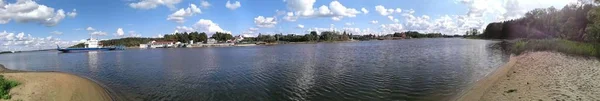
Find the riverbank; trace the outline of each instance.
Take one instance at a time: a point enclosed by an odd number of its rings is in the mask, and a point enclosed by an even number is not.
[[[504,66],[500,68],[490,75],[479,81],[461,97],[456,100],[461,101],[527,101],[534,100],[538,101],[559,100],[577,100],[582,101],[596,100],[600,99],[600,89],[598,85],[600,85],[600,62],[596,59],[580,57],[575,57],[555,52],[530,52],[515,57],[511,57],[510,61]]]
[[[13,80],[17,81],[21,84],[11,89],[9,94],[13,97],[9,101],[17,100],[28,101],[110,101],[112,100],[107,90],[106,90],[99,85],[92,81],[75,75],[65,73],[55,72],[34,72],[16,71],[7,69],[0,65],[0,75],[4,75],[5,78],[9,80]]]

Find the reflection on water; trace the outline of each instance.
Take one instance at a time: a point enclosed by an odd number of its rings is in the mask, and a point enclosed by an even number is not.
[[[469,85],[488,74],[506,61],[508,56],[500,50],[490,47],[496,42],[480,40],[454,39],[418,39],[416,40],[370,41],[360,42],[305,44],[292,44],[272,46],[238,47],[206,48],[158,49],[135,49],[120,51],[110,51],[58,54],[54,52],[38,52],[0,55],[0,63],[11,69],[43,71],[62,71],[91,78],[107,86],[113,91],[127,100],[200,100],[204,101],[217,100],[258,100],[262,101],[313,100],[341,101],[354,100],[446,100],[460,92]]]
[[[98,72],[98,64],[99,66],[98,61],[99,61],[98,58],[98,52],[96,51],[89,51],[91,52],[87,52],[88,58],[88,66],[90,71],[95,74]]]

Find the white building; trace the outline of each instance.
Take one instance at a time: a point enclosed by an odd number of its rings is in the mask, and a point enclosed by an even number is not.
[[[171,41],[152,41],[146,44],[140,44],[139,47],[142,48],[160,48],[171,47],[175,46],[175,42]]]
[[[217,42],[215,39],[211,38],[206,40],[208,41],[205,43],[210,44],[216,44]]]

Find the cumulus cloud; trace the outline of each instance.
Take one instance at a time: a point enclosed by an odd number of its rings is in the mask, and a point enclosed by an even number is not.
[[[361,13],[361,12],[353,8],[348,8],[343,5],[338,1],[333,1],[329,3],[329,6],[323,5],[319,7],[318,8],[318,9],[313,8],[313,6],[316,1],[314,0],[285,0],[286,4],[287,4],[288,8],[295,12],[294,13],[295,17],[296,16],[308,18],[315,17],[331,17],[332,20],[338,21],[345,17],[356,17],[356,15]]]
[[[130,37],[141,37],[141,34],[139,34],[134,31],[130,31],[128,32]]]
[[[25,34],[24,32],[16,33],[4,31],[0,33],[0,45],[4,46],[0,48],[0,50],[24,50],[45,49],[49,49],[54,48],[57,46],[55,45],[64,46],[70,46],[76,44],[76,42],[64,41],[63,41],[59,39],[51,37],[53,36],[43,37],[34,37],[29,34]]]
[[[117,36],[121,37],[125,35],[125,34],[122,28],[118,28],[115,34]]]
[[[401,24],[382,24],[381,26],[380,24],[380,28],[383,32],[387,33],[400,32],[405,31],[403,25]]]
[[[57,31],[54,31],[50,32],[51,34],[58,35],[62,35],[64,33],[62,32]]]
[[[248,29],[250,31],[258,31],[259,29],[260,28],[256,28],[253,27]]]
[[[211,6],[212,5],[208,2],[204,0],[202,0],[200,6],[204,8],[207,8]]]
[[[72,12],[68,12],[67,15],[68,16],[72,18],[76,17],[77,16],[76,9],[73,9]]]
[[[351,22],[347,22],[346,24],[345,22],[345,26],[351,26],[355,24]]]
[[[292,22],[297,21],[298,17],[299,16],[294,16],[294,13],[293,12],[289,12],[286,14],[287,15],[282,18],[286,21]]]
[[[172,14],[168,16],[167,20],[175,21],[175,22],[179,23],[183,23],[185,22],[185,18],[188,17],[193,16],[193,15],[202,13],[200,9],[194,4],[190,4],[188,8],[184,9],[182,8]]]
[[[190,27],[184,26],[178,26],[174,29],[177,30],[174,32],[195,32],[196,30]]]
[[[256,25],[257,26],[263,28],[270,28],[274,27],[277,23],[276,19],[273,17],[267,17],[259,16],[256,18],[254,18],[254,22]]]
[[[372,20],[374,21],[370,21],[369,23],[373,24],[377,24],[380,23],[376,20]]]
[[[193,28],[200,32],[205,32],[209,34],[213,34],[217,32],[232,33],[229,31],[224,30],[216,23],[214,23],[210,20],[200,19],[198,22],[193,25]]]
[[[86,30],[89,31],[94,31],[97,30],[91,27],[87,27]]]
[[[181,2],[181,0],[140,0],[139,2],[131,3],[128,5],[132,8],[139,9],[153,9],[157,7],[158,6],[162,5],[166,6],[171,9],[175,9],[175,5]]]
[[[381,5],[377,5],[376,7],[375,5],[375,9],[380,15],[385,16],[387,16],[394,13],[401,13],[402,11],[403,10],[399,8],[393,9],[389,8],[391,9],[386,9],[385,7]]]
[[[369,12],[366,8],[362,8],[361,10],[364,14],[368,14]]]
[[[90,34],[96,36],[105,36],[108,34],[106,32],[98,31],[93,31],[95,32],[91,32]]]
[[[12,20],[16,20],[14,21],[21,23],[25,23],[32,22],[41,24],[47,26],[52,27],[50,26],[55,26],[61,21],[65,18],[65,11],[62,9],[55,10],[54,8],[46,6],[47,5],[41,5],[32,0],[18,0],[14,3],[10,3],[0,2],[0,24],[4,24],[8,23]],[[75,13],[73,12],[75,11],[71,12],[69,13]]]
[[[394,18],[393,16],[387,16],[389,20],[390,20],[396,23],[399,23],[399,20]]]
[[[225,7],[231,10],[234,10],[240,7],[241,7],[241,3],[238,1],[234,1],[236,2],[232,3],[228,0],[225,6],[227,6]]]
[[[298,24],[296,28],[303,29],[304,27],[304,25]]]

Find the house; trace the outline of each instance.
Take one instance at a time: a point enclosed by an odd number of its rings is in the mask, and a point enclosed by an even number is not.
[[[209,40],[208,38],[206,44],[216,44],[217,42],[215,39],[211,38]]]
[[[172,47],[176,44],[175,43],[174,41],[152,41],[150,42],[146,43],[148,44],[140,44],[140,48],[161,48]]]
[[[234,37],[234,42],[236,42],[236,43],[241,41],[245,39],[244,38],[242,35],[237,35],[239,36]]]

